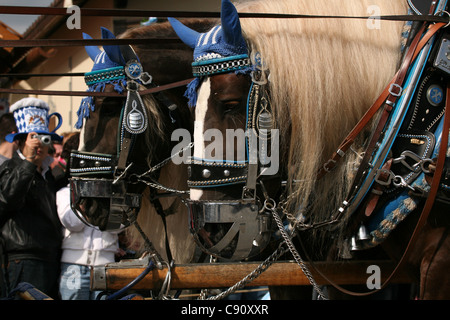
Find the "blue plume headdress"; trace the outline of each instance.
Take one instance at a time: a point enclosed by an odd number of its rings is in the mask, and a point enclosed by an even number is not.
[[[104,46],[104,51],[100,50],[97,46],[86,46],[85,49],[90,57],[93,61],[94,65],[91,71],[85,74],[85,81],[88,86],[87,92],[103,92],[106,84],[113,84],[116,92],[121,93],[124,91],[127,85],[127,78],[124,69],[126,62],[122,54],[119,46],[115,45],[108,46]],[[95,110],[94,99],[91,95],[82,99],[79,110],[77,111],[78,119],[75,125],[75,128],[80,129],[83,123],[83,119],[89,117],[90,112]],[[114,33],[101,26],[101,31],[102,39],[115,39]],[[83,32],[83,39],[91,39],[93,38]]]
[[[193,30],[184,25],[179,21],[173,18],[168,18],[173,28],[181,40],[190,47],[194,49],[193,75],[196,77],[188,86],[185,95],[189,100],[189,106],[195,106],[197,98],[197,90],[201,77],[228,72],[247,73],[253,70],[248,54],[248,50],[246,42],[243,36],[237,11],[233,4],[228,0],[222,0],[221,15],[221,25],[216,26],[206,33],[200,33]]]

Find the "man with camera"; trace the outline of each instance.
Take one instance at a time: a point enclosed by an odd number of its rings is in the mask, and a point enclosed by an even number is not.
[[[8,292],[16,288],[19,283],[26,281],[53,298],[57,298],[58,283],[62,235],[61,226],[56,209],[56,198],[57,184],[52,174],[49,166],[54,159],[48,153],[53,140],[62,141],[61,137],[54,132],[61,125],[61,118],[59,114],[48,115],[49,107],[44,101],[34,98],[25,98],[12,105],[10,110],[14,115],[18,129],[17,133],[7,135],[6,140],[10,142],[18,141],[20,147],[10,160],[5,161],[0,167],[0,229],[4,244],[5,260],[5,280]],[[55,115],[60,119],[57,128],[50,132],[48,128],[48,119]]]

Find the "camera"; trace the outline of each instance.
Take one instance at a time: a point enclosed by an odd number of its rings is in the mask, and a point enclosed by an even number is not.
[[[39,139],[42,144],[46,146],[51,146],[51,141],[52,143],[51,136],[49,135],[34,135],[33,138],[35,138]]]

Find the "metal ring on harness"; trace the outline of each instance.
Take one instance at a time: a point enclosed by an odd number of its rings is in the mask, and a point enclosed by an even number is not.
[[[440,15],[438,14],[443,13],[447,14],[447,15],[449,18],[449,22],[444,26],[443,27],[443,28],[447,28],[450,24],[450,13],[448,11],[444,10],[441,10],[437,11],[435,15]]]

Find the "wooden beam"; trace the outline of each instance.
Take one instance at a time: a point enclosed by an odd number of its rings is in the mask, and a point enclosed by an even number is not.
[[[171,289],[227,288],[234,285],[258,267],[260,263],[245,262],[239,263],[191,264],[175,265],[172,269],[172,276]],[[388,261],[353,261],[349,262],[315,262],[316,267],[331,280],[339,285],[352,284],[365,284],[373,272],[368,272],[368,267],[372,265],[378,266],[381,274],[381,281],[385,280],[395,267],[395,263]],[[118,290],[124,287],[142,273],[146,267],[142,266],[122,264],[120,262],[100,267],[94,267],[91,274],[91,290]],[[295,261],[275,262],[262,274],[248,285],[252,286],[268,286],[311,285]],[[155,269],[151,271],[137,284],[132,288],[145,290],[160,289],[167,274],[167,268]],[[412,281],[405,272],[399,271],[391,283],[411,283]],[[316,282],[321,286],[329,283],[307,264]]]

